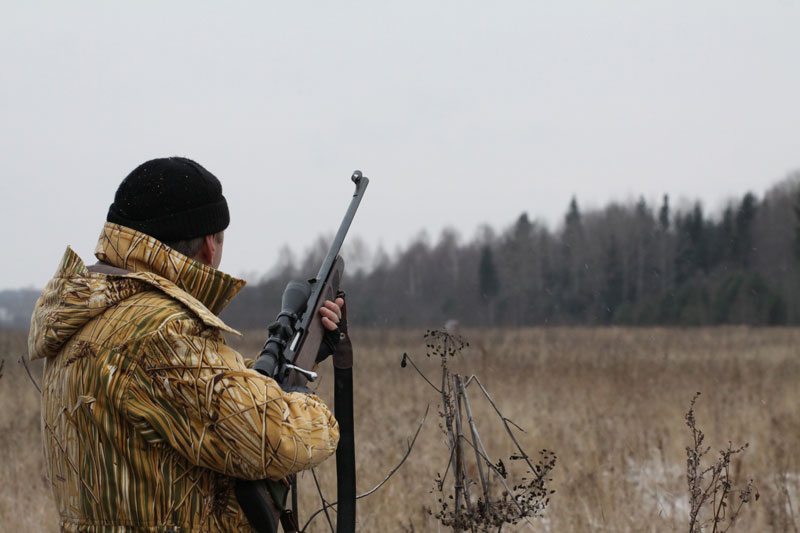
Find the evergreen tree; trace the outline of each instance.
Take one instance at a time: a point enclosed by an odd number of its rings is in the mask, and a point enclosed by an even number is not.
[[[670,228],[672,223],[669,196],[664,194],[662,200],[662,204],[659,210],[658,222],[659,232],[657,235],[658,245],[658,257],[657,275],[659,280],[658,289],[663,292],[670,286],[671,280],[670,275],[671,271],[670,266],[671,239]]]
[[[795,195],[795,199],[793,209],[795,216],[794,241],[794,251],[795,259],[800,262],[800,190],[799,188]]]
[[[607,247],[604,268],[604,280],[605,286],[602,292],[602,305],[606,313],[606,322],[611,323],[617,310],[624,300],[624,276],[623,269],[619,247],[616,239],[613,235]]]
[[[644,197],[640,197],[636,205],[633,232],[633,242],[629,245],[631,257],[631,266],[634,277],[629,288],[628,300],[634,302],[647,291],[648,279],[648,274],[652,269],[653,256],[652,245],[655,223],[652,213],[648,207]]]
[[[500,285],[497,270],[494,263],[493,254],[491,248],[487,245],[482,247],[478,272],[479,290],[479,295],[481,299],[487,307],[487,317],[489,324],[493,325],[495,321],[494,304],[495,299],[499,291]]]
[[[500,250],[503,256],[503,268],[501,272],[507,281],[505,285],[501,300],[504,307],[503,311],[513,324],[522,325],[530,322],[530,317],[532,305],[535,298],[531,295],[541,276],[538,264],[535,260],[533,232],[535,227],[530,221],[526,213],[522,213],[509,232]]]
[[[677,239],[677,248],[675,264],[676,283],[680,284],[690,279],[697,273],[705,273],[707,267],[708,251],[706,233],[706,224],[701,204],[696,203],[692,211],[680,219],[680,223],[676,222],[678,230]]]
[[[528,241],[531,239],[533,226],[529,219],[527,213],[522,213],[518,218],[514,225],[513,234],[513,239],[520,243]]]
[[[746,267],[750,264],[753,248],[753,224],[755,219],[757,208],[757,201],[755,195],[748,192],[743,198],[736,213],[733,252],[734,259],[741,267]]]
[[[712,256],[712,263],[717,264],[723,261],[735,261],[736,257],[735,216],[733,207],[729,205],[724,209],[722,218],[715,230],[715,237],[711,252]]]
[[[569,234],[573,232],[581,232],[582,225],[581,224],[581,215],[576,196],[572,196],[567,213],[565,217],[565,233]]]
[[[500,286],[497,271],[494,262],[492,250],[488,245],[482,247],[478,271],[480,296],[483,301],[489,302],[495,298],[499,290]]]
[[[563,307],[571,319],[583,320],[583,312],[587,302],[581,297],[584,289],[585,265],[584,233],[581,214],[576,197],[572,196],[565,219],[564,230],[561,242],[562,256],[562,267],[561,298],[563,302]]]
[[[661,231],[665,233],[669,230],[671,221],[670,216],[671,216],[670,209],[669,200],[669,196],[665,194],[663,197],[661,207],[659,211],[659,227]]]

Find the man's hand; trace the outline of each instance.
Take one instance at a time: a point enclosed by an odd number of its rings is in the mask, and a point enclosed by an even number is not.
[[[345,369],[352,368],[352,346],[348,334],[346,305],[343,291],[338,291],[335,301],[326,300],[319,310],[323,326],[326,331],[315,361],[318,363],[334,354],[334,367]]]
[[[322,323],[325,329],[329,331],[334,331],[338,329],[338,325],[342,317],[342,309],[344,305],[344,298],[339,297],[334,300],[336,301],[326,300],[323,305],[323,306],[319,308]]]

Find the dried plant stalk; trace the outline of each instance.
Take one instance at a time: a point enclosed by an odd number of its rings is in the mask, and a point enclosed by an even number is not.
[[[701,393],[697,392],[693,397],[685,417],[685,422],[691,433],[691,445],[686,447],[687,459],[687,481],[690,505],[689,514],[689,533],[701,533],[707,526],[711,528],[712,533],[723,533],[729,531],[734,525],[744,505],[759,499],[759,494],[751,478],[742,488],[736,489],[736,481],[731,477],[730,465],[733,457],[744,452],[749,447],[748,443],[736,448],[729,442],[727,448],[719,451],[719,456],[707,466],[702,465],[712,447],[704,445],[705,435],[697,425],[695,413],[695,405]]]
[[[436,474],[435,489],[439,494],[437,511],[427,508],[428,513],[438,519],[442,525],[456,531],[500,531],[504,525],[525,522],[532,528],[531,517],[541,516],[549,503],[550,496],[554,491],[549,488],[550,474],[556,463],[556,455],[542,449],[540,461],[534,463],[518,442],[511,427],[522,429],[505,417],[487,391],[474,375],[466,378],[450,371],[447,360],[459,354],[468,344],[463,338],[443,331],[428,331],[426,335],[428,352],[427,357],[440,357],[441,387],[435,387],[408,355],[403,355],[402,366],[409,364],[439,393],[441,399],[440,426],[444,434],[449,453],[444,474]],[[509,472],[503,460],[492,461],[482,441],[466,389],[472,381],[476,382],[498,416],[518,451],[508,458],[509,463],[524,462],[523,472]],[[496,475],[502,490],[493,491],[487,475],[490,471]],[[481,495],[474,499],[470,490],[480,482]],[[447,488],[447,476],[450,471],[453,476],[451,489]],[[469,437],[464,432],[464,414],[469,428]],[[478,481],[471,478],[472,471],[477,472]],[[474,451],[467,453],[465,445]]]

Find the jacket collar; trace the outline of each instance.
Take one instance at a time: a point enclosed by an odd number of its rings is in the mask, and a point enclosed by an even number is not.
[[[203,314],[219,314],[240,290],[246,282],[183,255],[150,236],[127,227],[112,223],[105,223],[96,247],[95,254],[100,261],[131,272],[127,277],[135,277],[156,285],[163,291],[187,305],[205,321]],[[202,309],[198,309],[198,303]]]

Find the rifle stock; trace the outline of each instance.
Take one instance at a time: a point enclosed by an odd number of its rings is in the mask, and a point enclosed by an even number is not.
[[[326,278],[320,282],[313,279],[312,288],[315,283],[320,283],[319,290],[314,290],[309,298],[306,310],[303,317],[298,321],[297,330],[297,338],[289,347],[285,357],[294,365],[300,368],[314,371],[319,363],[316,359],[318,351],[322,343],[325,332],[318,314],[318,310],[326,300],[334,301],[341,284],[341,280],[344,272],[344,260],[337,255]],[[297,386],[306,384],[308,378],[296,370],[291,370],[283,382],[289,385]]]

